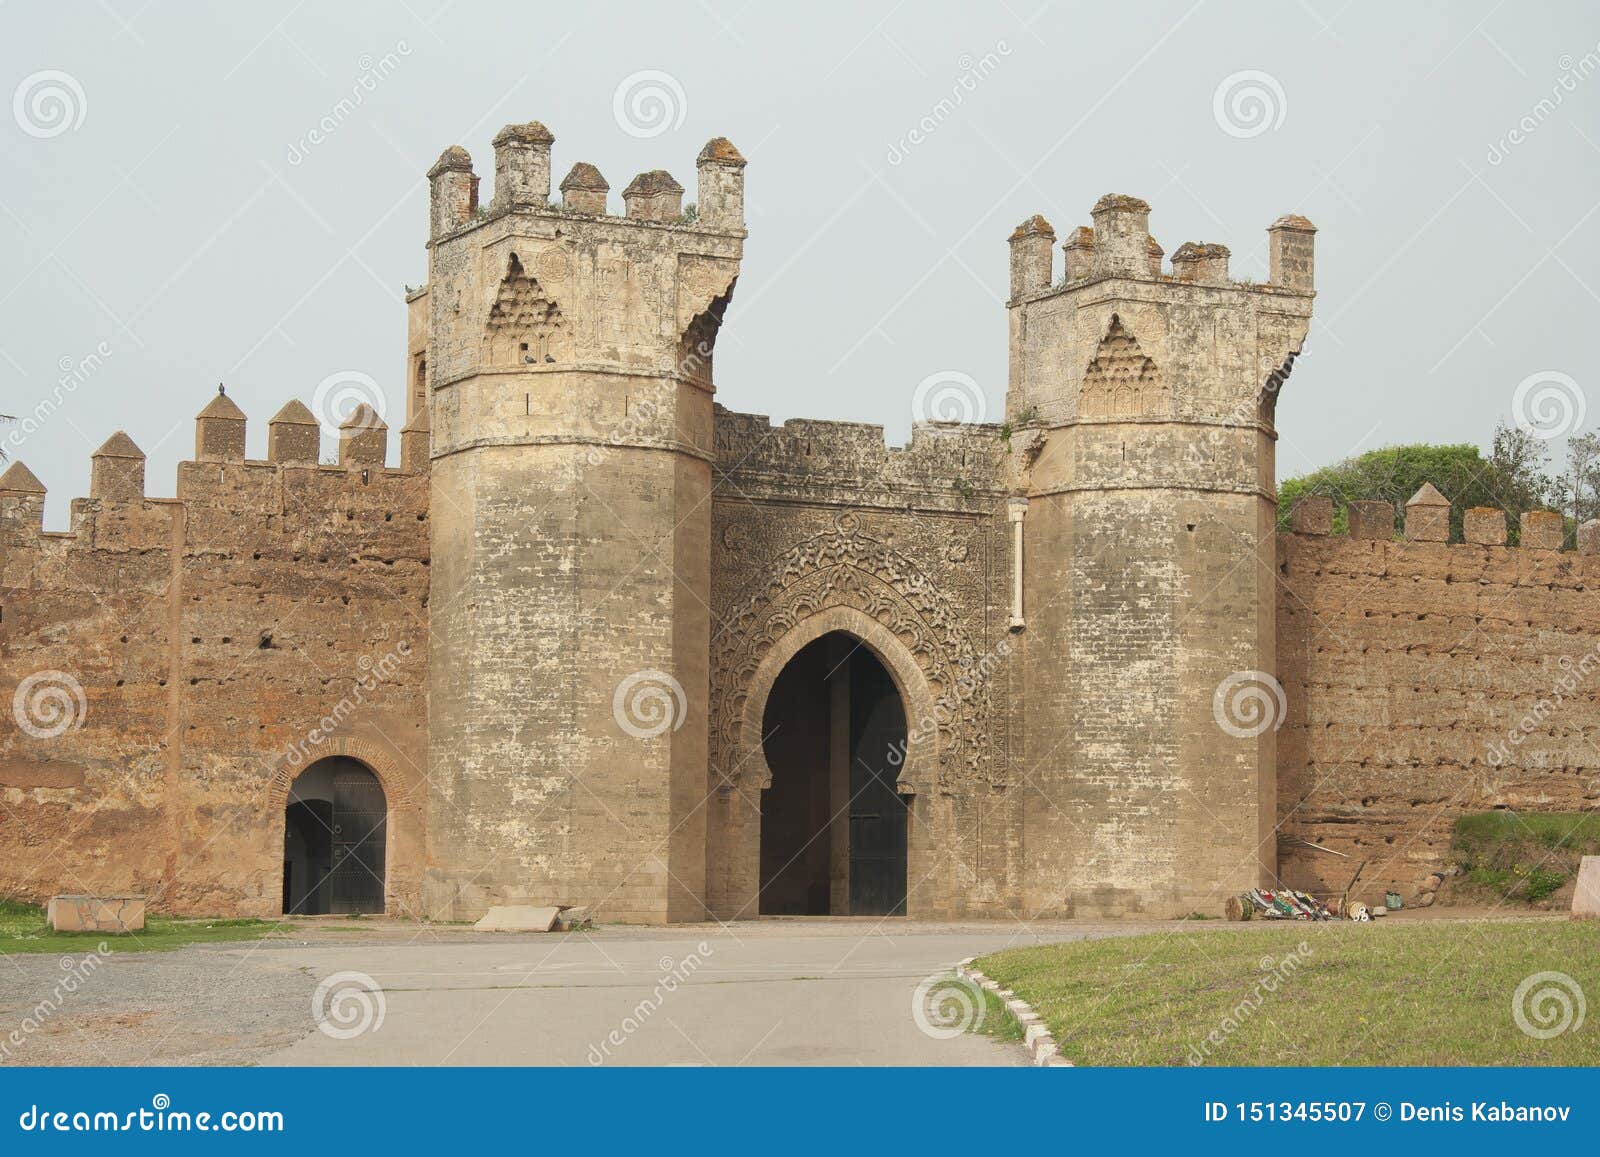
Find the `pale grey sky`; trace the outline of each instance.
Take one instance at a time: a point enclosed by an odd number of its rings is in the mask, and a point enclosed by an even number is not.
[[[968,373],[985,388],[991,420],[1000,414],[1005,378],[1006,234],[1023,217],[1042,212],[1064,237],[1105,191],[1134,193],[1153,203],[1152,230],[1169,254],[1187,239],[1228,244],[1235,276],[1266,277],[1265,226],[1284,212],[1301,212],[1319,225],[1317,324],[1278,409],[1281,477],[1389,442],[1486,440],[1529,376],[1561,374],[1589,393],[1600,380],[1600,347],[1587,330],[1600,313],[1600,11],[1580,3],[1045,3],[573,4],[442,2],[218,5],[11,3],[0,9],[0,75],[13,115],[0,122],[0,411],[30,416],[55,392],[62,404],[29,428],[0,432],[50,489],[48,525],[65,527],[70,497],[87,493],[89,452],[120,427],[150,453],[149,493],[172,494],[177,460],[193,453],[192,419],[222,380],[251,418],[250,453],[264,455],[267,417],[338,372],[368,373],[387,391],[392,428],[403,414],[403,285],[425,279],[425,171],[446,144],[468,147],[489,190],[493,135],[504,122],[541,119],[554,131],[556,179],[578,159],[597,163],[619,195],[635,172],[665,166],[692,190],[694,154],[709,136],[728,135],[747,156],[750,243],[718,353],[719,401],[735,410],[876,422],[903,441],[917,382],[938,371]],[[630,124],[613,109],[619,85],[639,73],[668,96],[667,122]],[[1229,91],[1264,93],[1266,121],[1229,109]],[[100,365],[66,392],[57,379],[100,349]]]

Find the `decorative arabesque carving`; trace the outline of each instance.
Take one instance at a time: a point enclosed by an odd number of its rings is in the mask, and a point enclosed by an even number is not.
[[[487,364],[497,367],[543,364],[570,359],[570,352],[566,349],[568,330],[559,304],[548,295],[538,279],[526,271],[514,252],[509,259],[507,272],[499,287],[488,316],[485,335]]]
[[[852,606],[884,626],[897,637],[925,677],[933,700],[939,767],[939,790],[961,790],[978,784],[1005,782],[994,770],[989,732],[990,693],[972,644],[951,601],[910,560],[860,531],[856,518],[846,514],[837,531],[809,538],[769,563],[762,577],[748,584],[727,615],[713,644],[711,723],[713,773],[731,784],[760,764],[752,752],[741,751],[742,720],[757,671],[769,651],[808,617],[833,606]],[[915,733],[929,726],[907,702],[908,726]]]
[[[1170,410],[1168,391],[1156,363],[1143,353],[1136,339],[1123,325],[1119,317],[1113,314],[1109,328],[1086,371],[1081,392],[1080,416],[1094,418],[1134,417],[1169,414]]]

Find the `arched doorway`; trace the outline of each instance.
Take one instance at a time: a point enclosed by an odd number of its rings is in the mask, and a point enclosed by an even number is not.
[[[331,756],[311,764],[291,784],[285,810],[283,905],[284,914],[381,913],[385,910],[387,803],[380,781],[364,763],[347,756]]]
[[[767,699],[762,730],[764,751],[773,782],[761,795],[759,913],[767,915],[904,915],[906,906],[908,809],[895,784],[906,753],[907,727],[901,696],[889,672],[860,638],[835,630],[808,643],[783,667]]]

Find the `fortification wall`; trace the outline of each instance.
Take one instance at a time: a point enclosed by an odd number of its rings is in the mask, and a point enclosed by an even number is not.
[[[292,776],[323,755],[354,754],[380,776],[390,805],[387,901],[391,911],[415,910],[422,857],[427,698],[428,475],[383,467],[387,432],[378,421],[341,440],[342,466],[319,465],[315,419],[295,402],[274,420],[272,461],[244,461],[244,416],[229,403],[198,424],[199,459],[180,464],[175,499],[143,496],[143,454],[122,434],[95,454],[93,497],[73,501],[70,533],[42,533],[43,490],[19,462],[0,481],[0,696],[8,708],[0,718],[0,895],[38,899],[58,892],[144,892],[159,912],[269,916],[281,910],[285,801]]]
[[[1278,674],[1286,693],[1287,719],[1278,734],[1280,873],[1290,886],[1338,893],[1365,859],[1358,894],[1365,900],[1392,888],[1411,902],[1427,874],[1448,864],[1453,823],[1462,813],[1498,808],[1555,811],[1594,808],[1600,794],[1600,610],[1593,593],[1600,581],[1600,525],[1585,526],[1578,551],[1562,551],[1561,517],[1549,511],[1524,516],[1520,547],[1506,547],[1506,517],[1498,510],[1468,511],[1465,543],[1446,542],[1449,506],[1430,486],[1407,509],[1405,535],[1396,537],[1393,510],[1384,503],[1352,504],[1350,536],[1329,535],[1332,510],[1328,499],[1309,499],[1295,510],[1295,532],[1278,536]]]

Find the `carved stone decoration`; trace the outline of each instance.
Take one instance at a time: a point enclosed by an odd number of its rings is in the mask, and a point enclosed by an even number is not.
[[[540,281],[547,283],[565,282],[572,274],[572,256],[566,248],[560,245],[548,247],[537,259],[536,266],[537,276]]]
[[[883,629],[862,640],[878,652],[902,689],[913,751],[931,741],[937,752],[936,782],[912,783],[911,765],[928,766],[910,756],[901,777],[902,789],[970,790],[980,784],[1004,782],[995,774],[989,733],[990,697],[987,681],[977,678],[977,655],[951,600],[910,560],[859,530],[853,517],[838,531],[816,535],[771,560],[735,601],[713,645],[711,721],[713,777],[732,787],[751,774],[764,775],[766,763],[758,750],[760,726],[747,727],[749,712],[760,709],[771,685],[756,687],[764,659],[816,615],[837,626],[857,615]]]
[[[1152,359],[1145,355],[1137,340],[1114,313],[1109,327],[1085,373],[1080,404],[1080,416],[1093,418],[1132,417],[1170,414],[1170,398],[1159,370]]]
[[[507,271],[491,306],[484,335],[486,364],[501,368],[571,360],[568,327],[559,303],[550,297],[538,279],[527,272],[516,253],[509,256]]]

